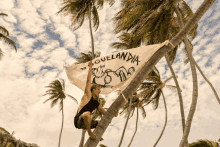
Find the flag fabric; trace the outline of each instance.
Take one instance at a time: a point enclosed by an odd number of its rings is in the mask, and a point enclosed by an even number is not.
[[[96,58],[92,60],[93,65],[92,68],[92,75],[91,80],[92,84],[96,84],[100,86],[101,88],[101,94],[108,94],[117,89],[118,88],[123,91],[142,68],[145,64],[152,56],[154,53],[169,42],[165,41],[164,43],[146,46],[125,50],[108,55],[101,57]],[[77,64],[68,65],[64,66],[67,75],[69,80],[71,83],[79,88],[84,91],[85,89],[87,78],[88,71],[89,67],[88,66],[88,61],[87,63]]]

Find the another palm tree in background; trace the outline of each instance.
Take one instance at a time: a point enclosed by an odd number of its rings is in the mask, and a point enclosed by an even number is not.
[[[48,94],[49,96],[50,94],[50,98],[49,98],[42,103],[45,103],[50,100],[52,101],[51,104],[51,108],[56,105],[59,100],[60,100],[60,112],[62,109],[62,123],[59,139],[58,147],[60,147],[61,136],[63,127],[64,120],[63,101],[66,97],[67,96],[68,96],[73,99],[76,103],[78,103],[76,99],[70,95],[66,94],[65,91],[65,82],[62,78],[61,80],[60,78],[61,82],[58,80],[56,80],[50,83],[49,86],[45,86],[49,88],[51,88],[45,92],[47,93],[42,96],[44,96]]]
[[[99,8],[102,9],[103,7],[104,2],[108,2],[111,7],[114,4],[115,0],[95,0],[97,1],[89,0],[76,0],[78,1],[72,0],[64,0],[63,4],[65,5],[56,13],[58,14],[62,12],[64,12],[64,16],[68,15],[66,14],[71,14],[72,16],[72,25],[74,28],[73,32],[74,31],[81,27],[84,21],[85,17],[88,17],[89,19],[90,34],[91,38],[92,46],[92,59],[94,59],[94,42],[92,32],[92,23],[93,21],[93,27],[95,28],[95,32],[98,28],[99,24],[99,17],[97,9]],[[92,18],[92,21],[91,20]]]
[[[9,33],[7,29],[5,27],[1,26],[0,27],[0,40],[4,40],[5,42],[6,43],[13,46],[15,49],[17,53],[17,49],[15,45],[15,42],[10,39],[9,38]],[[2,59],[3,53],[0,47],[0,61]],[[0,13],[0,16],[8,16],[8,15],[4,13]]]

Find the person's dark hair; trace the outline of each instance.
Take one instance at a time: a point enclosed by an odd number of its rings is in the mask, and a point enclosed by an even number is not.
[[[92,92],[94,88],[95,90],[98,86],[99,88],[99,85],[93,84],[91,87],[90,91]]]

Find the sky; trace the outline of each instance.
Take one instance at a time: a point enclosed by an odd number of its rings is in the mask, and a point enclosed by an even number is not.
[[[56,15],[56,14],[62,6],[62,0],[0,0],[0,11],[9,15],[0,18],[0,25],[5,27],[10,32],[10,37],[16,44],[18,51],[16,53],[13,47],[0,40],[0,46],[5,55],[0,62],[0,117],[0,126],[11,132],[15,132],[14,137],[28,143],[35,143],[42,147],[54,147],[58,145],[60,131],[62,120],[62,114],[59,110],[58,105],[51,108],[49,102],[42,104],[50,96],[42,96],[48,89],[44,86],[48,86],[50,82],[60,78],[65,80],[66,88],[65,92],[76,98],[79,102],[84,92],[70,83],[64,69],[64,64],[72,64],[77,61],[74,58],[78,57],[79,53],[91,51],[91,41],[89,29],[89,21],[85,20],[83,26],[73,33],[70,26],[71,24],[70,16]],[[220,95],[220,85],[219,81],[220,77],[220,11],[220,1],[216,1],[200,20],[198,24],[198,33],[193,42],[194,48],[193,55],[197,63]],[[193,142],[199,139],[204,139],[215,140],[220,138],[220,107],[209,85],[205,82],[200,73],[197,72],[198,76],[198,99],[196,111],[194,115],[188,141]],[[137,146],[141,147],[152,146],[159,136],[164,125],[165,115],[163,100],[161,96],[158,109],[154,111],[151,105],[144,107],[148,116],[144,119],[139,116],[138,130],[131,146]],[[182,127],[178,95],[166,88],[163,88],[166,100],[168,112],[168,120],[166,129],[157,147],[162,147],[167,146],[174,147],[178,146],[182,136]],[[95,51],[101,51],[101,57],[115,51],[108,46],[112,43],[118,41],[117,36],[112,33],[114,26],[112,20],[114,16],[120,9],[120,1],[118,1],[111,7],[106,4],[99,12],[100,24],[98,30],[93,32],[95,44]],[[82,131],[74,127],[73,120],[77,110],[78,106],[71,98],[66,97],[64,104],[64,125],[61,142],[61,147],[78,147],[80,140]],[[187,118],[192,98],[192,78],[189,64],[184,65],[184,54],[183,49],[184,45],[181,45],[173,66],[182,90],[185,113]],[[118,146],[125,121],[124,116],[118,116],[112,120],[103,136],[104,140],[101,143],[111,147]],[[122,147],[127,147],[135,129],[136,112],[129,121]],[[171,74],[163,57],[156,66],[159,70],[163,80],[170,76]],[[204,0],[185,0],[194,13]],[[113,92],[111,94],[99,96],[105,98],[107,102],[105,106],[107,108],[113,103],[113,99],[117,97],[117,93]],[[174,85],[173,79],[167,84]],[[89,136],[86,134],[86,141]]]

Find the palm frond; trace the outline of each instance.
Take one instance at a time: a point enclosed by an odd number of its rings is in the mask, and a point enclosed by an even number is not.
[[[164,80],[164,84],[165,83],[173,78],[173,75],[171,75],[171,76]],[[175,76],[176,76],[176,75],[175,74]]]
[[[63,111],[63,99],[61,99],[59,107],[60,108],[59,111],[59,113],[62,109]]]
[[[77,60],[78,61],[74,64],[79,64],[88,62],[88,61],[92,60],[92,52],[90,51],[87,53],[83,53],[82,51],[79,55],[79,58],[73,58]],[[102,52],[98,51],[94,53],[95,58],[100,57],[101,53]]]
[[[0,40],[2,40],[2,38],[5,42],[6,43],[13,46],[15,49],[17,53],[17,49],[15,45],[15,42],[10,39],[6,36],[0,33]]]
[[[78,11],[77,15],[72,15],[72,21],[73,31],[74,31],[81,27],[84,21],[85,17],[87,11],[89,11],[89,7],[88,4],[84,3],[86,4],[81,4],[83,8],[81,8],[79,12]]]
[[[93,24],[94,29],[95,27],[95,31],[98,29],[99,25],[99,17],[98,12],[95,6],[93,4],[91,13],[92,15],[91,14],[92,18],[91,17]]]
[[[59,99],[60,98],[57,98],[51,102],[51,108],[55,107],[53,106],[56,105]]]
[[[65,94],[71,98],[78,104],[77,98],[76,100],[73,96],[72,96],[68,94]]]
[[[52,96],[43,102],[44,103],[45,103],[50,100],[53,100],[58,98],[58,95],[52,95]]]
[[[117,42],[113,42],[115,43],[111,43],[110,46],[112,48],[119,49],[123,50],[128,49],[129,45],[125,43]]]
[[[158,107],[159,103],[159,99],[161,95],[161,90],[158,90],[156,94],[153,98],[151,103],[152,103],[153,108],[155,111]]]
[[[131,109],[131,116],[130,114],[129,119],[132,117],[135,111],[135,107]]]
[[[0,13],[0,16],[8,16],[8,15],[4,13]]]
[[[5,35],[7,37],[9,37],[9,33],[7,29],[5,27],[1,26],[0,27],[0,33],[4,33],[2,34]]]
[[[177,93],[178,91],[177,92],[177,87],[172,85],[165,85],[168,89],[172,90],[172,91]],[[181,88],[180,91],[182,92]]]
[[[145,107],[140,106],[139,108],[141,112],[143,118],[146,118],[146,112],[144,108]]]

